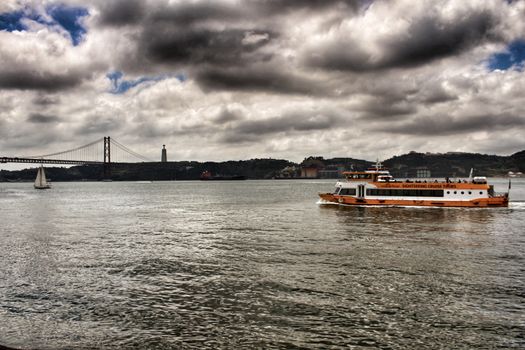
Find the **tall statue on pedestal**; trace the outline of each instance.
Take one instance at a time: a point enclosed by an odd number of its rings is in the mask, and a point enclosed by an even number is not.
[[[167,151],[165,147],[165,145],[163,145],[163,147],[161,157],[161,162],[167,162]]]

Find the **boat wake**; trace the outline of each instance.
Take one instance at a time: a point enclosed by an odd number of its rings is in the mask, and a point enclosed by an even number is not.
[[[321,205],[341,205],[338,203],[332,202],[321,199],[319,199],[316,203],[316,204]]]
[[[510,201],[509,204],[509,208],[515,210],[525,210],[525,201]]]

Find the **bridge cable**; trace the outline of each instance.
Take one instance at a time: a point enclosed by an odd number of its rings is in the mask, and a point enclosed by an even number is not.
[[[113,137],[111,140],[111,143],[118,147],[121,150],[129,154],[130,155],[134,156],[134,157],[146,162],[154,162],[154,161],[130,149],[114,139]]]
[[[24,158],[44,158],[53,156],[62,155],[67,153],[71,153],[77,151],[85,149],[98,143],[104,139],[102,138],[101,138],[97,140],[76,148],[64,151],[48,154],[36,156],[28,156]]]

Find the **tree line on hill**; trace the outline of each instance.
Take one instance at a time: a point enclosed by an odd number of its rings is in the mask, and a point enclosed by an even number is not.
[[[509,156],[502,156],[470,153],[450,152],[444,154],[411,152],[407,154],[390,158],[384,162],[394,176],[401,177],[411,176],[415,170],[425,168],[429,170],[433,177],[442,177],[451,176],[464,177],[469,175],[470,169],[474,169],[475,175],[486,176],[503,176],[507,175],[509,171],[516,172],[525,172],[525,150]]]
[[[289,167],[301,167],[301,164],[279,159],[252,159],[241,161],[209,162],[181,161],[176,162],[128,163],[112,164],[111,171],[111,179],[115,181],[130,181],[149,180],[153,181],[172,180],[198,180],[203,172],[208,171],[215,175],[229,176],[242,175],[249,179],[270,179],[276,177],[282,169]],[[525,172],[525,150],[509,156],[502,156],[468,153],[449,152],[444,154],[411,152],[400,156],[396,156],[383,161],[383,165],[388,168],[395,177],[415,177],[417,169],[427,169],[432,177],[439,177],[452,176],[463,177],[468,176],[470,169],[474,167],[476,175],[493,176],[505,176],[509,171],[516,172]],[[103,165],[81,165],[70,167],[46,167],[46,176],[54,181],[94,181],[103,179]],[[350,158],[338,158],[324,159],[320,157],[308,157],[303,163],[314,158],[319,161],[319,166],[344,168],[346,170],[363,170],[373,165],[374,162]],[[0,181],[33,181],[36,175],[35,167],[16,171],[0,170]]]

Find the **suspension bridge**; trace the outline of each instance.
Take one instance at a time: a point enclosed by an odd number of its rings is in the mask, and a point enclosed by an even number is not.
[[[73,165],[96,164],[102,164],[104,171],[104,177],[109,178],[111,174],[111,163],[118,163],[154,162],[154,161],[134,151],[111,137],[107,136],[96,140],[85,145],[71,149],[43,155],[33,156],[11,157],[0,157],[0,163],[27,163],[50,164],[64,164]]]

